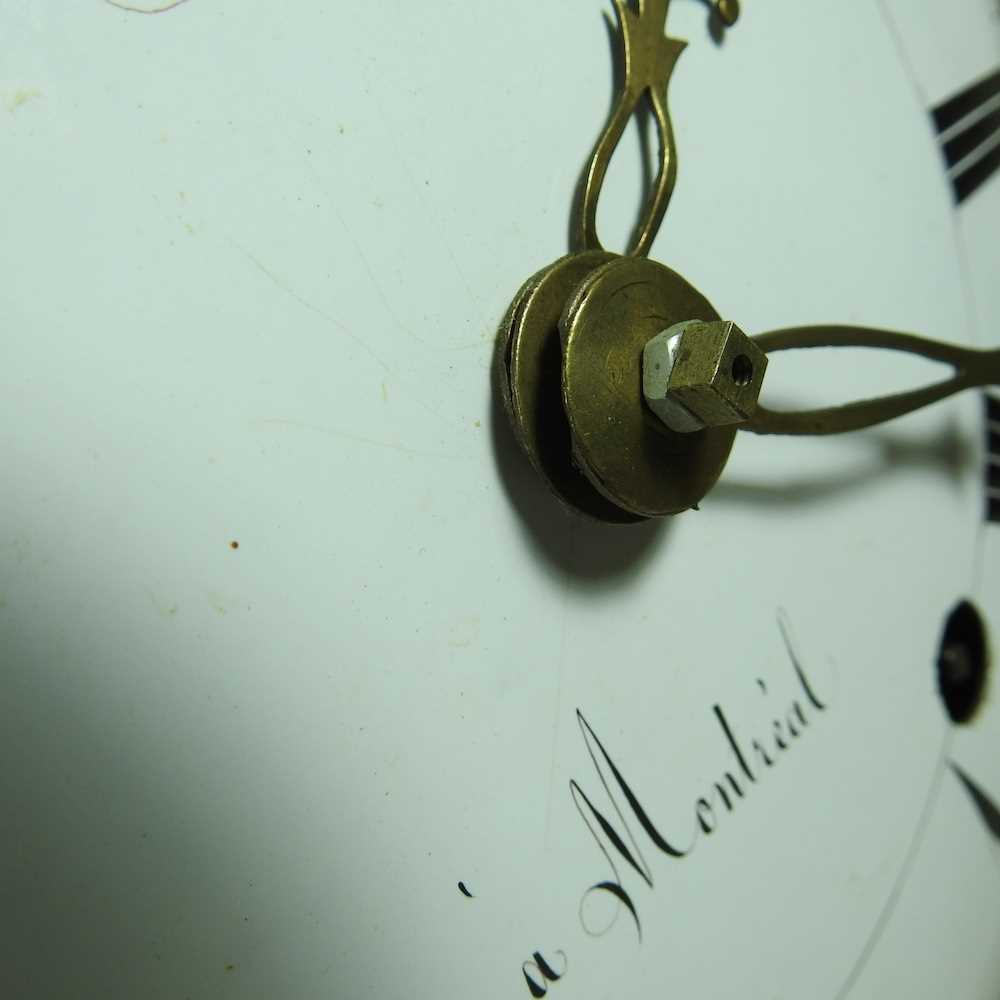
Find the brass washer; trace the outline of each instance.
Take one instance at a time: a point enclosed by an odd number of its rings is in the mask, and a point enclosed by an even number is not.
[[[621,509],[593,487],[574,464],[570,431],[563,406],[561,387],[562,357],[558,322],[563,309],[580,282],[595,269],[615,259],[615,255],[597,250],[565,256],[532,276],[517,293],[498,332],[502,340],[499,387],[514,434],[532,464],[561,501],[591,518],[614,523],[632,523],[645,519],[640,515]]]

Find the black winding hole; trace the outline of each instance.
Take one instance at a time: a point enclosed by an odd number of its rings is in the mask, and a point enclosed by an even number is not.
[[[739,354],[733,360],[731,368],[731,374],[733,382],[739,386],[746,386],[752,381],[754,372],[753,365],[749,357],[743,354]]]
[[[964,599],[951,612],[946,620],[940,644],[937,662],[937,671],[939,692],[951,719],[958,724],[968,722],[974,715],[983,698],[988,668],[988,655],[986,629],[981,615],[970,601]]]

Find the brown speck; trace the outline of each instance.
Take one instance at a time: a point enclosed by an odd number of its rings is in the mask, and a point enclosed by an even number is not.
[[[230,548],[233,550],[237,550],[239,547],[239,542],[236,540],[234,540],[230,542]]]
[[[234,964],[225,964],[225,972],[230,973],[234,971],[236,967]]]

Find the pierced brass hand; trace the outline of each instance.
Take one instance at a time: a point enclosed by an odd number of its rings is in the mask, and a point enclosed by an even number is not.
[[[759,406],[745,426],[746,430],[759,434],[835,434],[874,426],[936,402],[965,389],[1000,384],[1000,350],[982,351],[962,348],[905,333],[851,326],[812,326],[774,331],[753,338],[764,352],[817,347],[857,347],[889,349],[913,354],[949,364],[955,369],[950,378],[921,389],[835,407],[796,412],[771,411]]]
[[[644,256],[648,253],[664,215],[675,184],[677,168],[675,143],[666,101],[667,86],[677,60],[687,43],[664,35],[669,0],[640,0],[638,13],[633,11],[626,0],[613,0],[624,47],[624,85],[605,128],[595,145],[577,213],[578,223],[575,241],[579,250],[604,250],[597,235],[596,216],[600,193],[612,155],[644,94],[648,96],[656,120],[660,145],[660,159],[658,175],[639,226],[634,244],[628,253]]]

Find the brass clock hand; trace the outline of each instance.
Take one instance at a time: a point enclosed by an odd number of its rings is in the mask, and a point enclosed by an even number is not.
[[[756,343],[766,352],[800,348],[852,346],[896,350],[949,364],[955,369],[952,377],[922,389],[839,406],[800,412],[772,411],[759,406],[744,428],[758,434],[834,434],[873,426],[931,404],[965,389],[1000,384],[1000,350],[977,351],[901,333],[877,329],[842,326],[816,326],[775,331],[755,338]]]
[[[627,0],[613,0],[624,46],[624,83],[608,122],[594,148],[577,212],[578,223],[575,241],[579,250],[604,250],[597,235],[596,216],[600,193],[612,155],[644,94],[648,96],[656,120],[660,144],[660,159],[658,175],[629,253],[644,256],[648,253],[664,215],[675,184],[677,168],[675,143],[666,101],[667,85],[677,60],[687,43],[663,35],[669,0],[640,0],[638,14],[630,8]]]
[[[657,177],[628,254],[643,256],[648,254],[667,208],[677,177],[677,152],[667,102],[667,87],[677,61],[688,42],[663,35],[670,0],[639,0],[637,12],[630,7],[629,0],[613,0],[623,44],[624,70],[623,86],[607,123],[595,145],[574,215],[576,219],[574,242],[577,251],[604,250],[597,234],[596,213],[601,190],[613,154],[631,117],[636,111],[644,95],[648,96],[656,122],[660,147],[660,159]],[[735,24],[739,15],[739,0],[715,0],[711,5],[714,14],[725,27]]]

